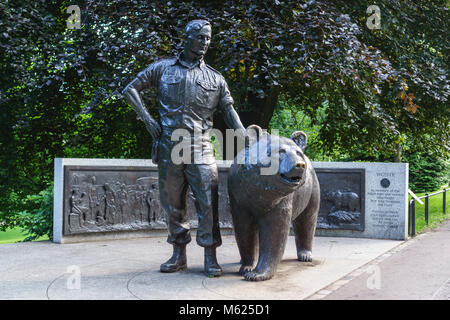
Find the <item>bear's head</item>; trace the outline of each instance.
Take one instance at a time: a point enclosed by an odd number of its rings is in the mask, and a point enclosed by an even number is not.
[[[296,187],[304,183],[307,169],[307,161],[303,151],[306,146],[307,141],[307,137],[305,133],[301,131],[295,131],[290,137],[290,139],[284,138],[280,138],[278,153],[279,165],[279,173],[280,181],[285,184]]]
[[[246,180],[250,180],[261,187],[266,191],[273,191],[278,194],[287,195],[305,183],[310,163],[303,151],[306,146],[307,141],[307,137],[305,133],[301,131],[296,131],[288,138],[274,135],[264,132],[257,125],[253,125],[246,129],[249,136],[256,133],[256,138],[251,139],[243,151],[236,158],[241,160],[243,165],[241,175],[246,175]]]

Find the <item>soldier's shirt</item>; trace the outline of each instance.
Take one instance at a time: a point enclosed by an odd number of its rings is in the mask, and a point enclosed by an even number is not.
[[[183,128],[193,133],[196,130],[205,131],[212,128],[212,120],[214,111],[219,110],[221,111],[233,105],[233,101],[224,77],[220,73],[209,66],[202,59],[191,67],[185,64],[180,55],[172,58],[159,60],[149,66],[137,76],[146,88],[157,88],[158,110],[162,128],[173,129]]]
[[[150,65],[137,76],[146,89],[151,88],[157,88],[158,111],[160,116],[160,122],[163,132],[158,149],[159,157],[164,161],[169,159],[171,149],[179,141],[171,142],[170,135],[176,129],[186,129],[192,136],[192,158],[196,157],[195,163],[214,164],[213,150],[209,140],[209,134],[204,134],[212,127],[214,111],[225,111],[232,106],[234,102],[224,78],[220,73],[209,66],[202,59],[193,66],[189,66],[182,60],[181,54],[176,57],[160,60]],[[203,158],[199,160],[198,156],[201,152]],[[201,138],[197,134],[202,134]]]

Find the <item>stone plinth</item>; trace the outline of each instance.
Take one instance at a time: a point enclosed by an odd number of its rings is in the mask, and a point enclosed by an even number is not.
[[[157,166],[149,160],[101,159],[68,159],[56,158],[55,162],[54,189],[54,242],[63,243],[93,240],[120,239],[137,237],[160,236],[166,234],[165,214],[159,203],[158,176]],[[313,162],[321,187],[321,202],[316,235],[372,238],[401,240],[407,238],[407,206],[408,164],[398,163]],[[232,227],[227,188],[227,176],[231,161],[217,161],[219,172],[219,208],[220,226],[224,233],[232,233]],[[193,195],[188,192],[188,215],[191,226],[195,231],[197,220]]]

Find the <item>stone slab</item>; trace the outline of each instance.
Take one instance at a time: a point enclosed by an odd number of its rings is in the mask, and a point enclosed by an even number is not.
[[[365,185],[364,190],[365,214],[364,231],[352,230],[341,230],[317,229],[316,235],[327,236],[337,236],[403,240],[408,238],[408,163],[379,163],[357,162],[313,162],[313,166],[318,169],[365,169]]]
[[[407,212],[408,164],[404,163],[329,162],[312,162],[317,171],[321,185],[321,210],[316,235],[354,237],[403,240],[407,238]],[[70,195],[67,185],[75,175],[68,174],[68,168],[74,168],[80,170],[87,168],[91,169],[96,167],[105,169],[112,168],[125,171],[138,168],[150,170],[149,176],[157,174],[157,166],[149,160],[135,159],[82,159],[56,158],[55,162],[54,225],[54,242],[65,243],[105,239],[118,239],[159,235],[165,229],[162,212],[158,213],[161,221],[149,221],[145,224],[134,227],[130,225],[121,225],[110,227],[106,230],[95,226],[88,230],[79,229],[74,231],[69,229],[68,224],[75,215],[69,213],[70,203],[69,199]],[[342,204],[332,206],[326,198],[331,191],[335,193],[338,191],[342,194],[354,194],[358,197],[357,207],[353,212],[337,211],[345,215],[359,215],[350,223],[327,224],[327,210],[329,215],[337,213],[329,211]],[[219,172],[219,205],[220,225],[223,230],[231,231],[232,227],[227,188],[227,173],[232,161],[217,161]],[[188,215],[193,229],[195,229],[197,221],[192,197],[188,197]],[[92,178],[92,174],[80,179],[88,180]],[[81,207],[85,209],[89,206],[87,201]],[[350,208],[349,204],[345,205]]]

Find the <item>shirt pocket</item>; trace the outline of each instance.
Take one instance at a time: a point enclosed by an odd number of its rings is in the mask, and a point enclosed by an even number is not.
[[[210,82],[202,80],[196,80],[196,99],[198,104],[203,108],[210,109],[214,109],[217,104],[218,100],[218,90],[219,88],[217,84]]]
[[[173,75],[167,74],[161,77],[159,89],[160,94],[163,101],[168,102],[175,102],[179,100],[180,88],[181,76],[177,75]]]

